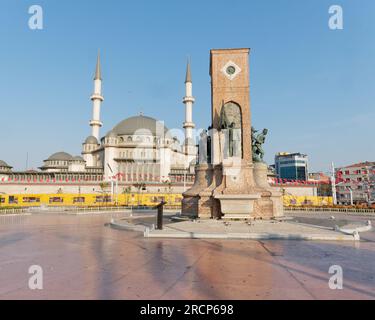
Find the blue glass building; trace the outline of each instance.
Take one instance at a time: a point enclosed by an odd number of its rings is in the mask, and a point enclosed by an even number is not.
[[[289,153],[283,152],[276,154],[275,159],[275,168],[277,177],[282,179],[295,180],[301,180],[308,181],[308,156],[300,153]]]

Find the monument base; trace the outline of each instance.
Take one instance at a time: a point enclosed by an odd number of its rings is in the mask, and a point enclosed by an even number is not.
[[[227,175],[230,171],[225,167],[221,169],[217,165],[214,169],[212,165],[196,165],[196,180],[192,188],[183,194],[182,209],[182,214],[194,218],[207,219],[211,218],[222,219],[252,219],[256,218],[269,219],[283,216],[283,205],[281,192],[277,189],[269,185],[267,179],[267,173],[268,169],[266,163],[254,163],[250,165],[241,164],[241,168],[236,168],[232,166],[231,170],[235,172],[239,169],[239,173],[235,180],[232,175]],[[220,175],[222,172],[227,174],[222,175],[222,179],[215,179],[216,175]]]
[[[283,217],[284,215],[283,202],[282,193],[279,187],[271,187],[268,182],[267,174],[268,170],[267,164],[263,162],[254,162],[254,176],[255,184],[259,187],[266,191],[270,192],[269,201],[271,201],[272,213],[272,217]]]
[[[254,210],[254,204],[256,200],[260,199],[261,196],[259,194],[255,194],[241,195],[243,194],[235,195],[222,194],[218,195],[215,195],[214,198],[219,200],[221,209],[222,217],[224,219],[249,219]]]
[[[212,165],[208,164],[197,164],[195,167],[195,178],[194,185],[190,189],[183,193],[182,207],[181,214],[193,218],[202,217],[204,216],[210,218],[211,214],[210,197],[201,197],[199,194],[211,184],[212,180]]]

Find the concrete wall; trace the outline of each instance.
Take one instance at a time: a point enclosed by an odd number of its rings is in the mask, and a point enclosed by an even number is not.
[[[284,185],[280,188],[283,190],[284,188],[286,196],[287,195],[298,196],[317,196],[317,187],[315,186],[290,186]]]

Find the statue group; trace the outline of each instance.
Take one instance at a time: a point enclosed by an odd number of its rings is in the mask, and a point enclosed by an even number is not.
[[[265,162],[263,161],[264,155],[264,151],[262,147],[265,142],[265,139],[268,132],[268,129],[263,129],[261,133],[256,134],[258,131],[253,127],[251,127],[252,143],[252,154],[253,162]]]
[[[236,103],[228,102],[230,103],[223,104],[221,110],[220,115],[219,128],[222,133],[221,148],[224,158],[235,157],[242,158],[242,121],[240,108]],[[251,136],[252,158],[253,162],[264,162],[264,154],[263,145],[265,142],[266,137],[268,133],[268,129],[264,128],[260,133],[253,127],[251,127]],[[198,163],[211,163],[211,138],[207,131],[208,130],[203,130],[200,135],[198,153]],[[213,127],[208,127],[209,131]]]

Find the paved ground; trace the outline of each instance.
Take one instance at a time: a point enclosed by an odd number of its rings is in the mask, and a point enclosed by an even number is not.
[[[319,225],[327,227],[332,227],[336,225],[342,227],[348,225],[364,225],[368,221],[370,221],[373,227],[372,232],[361,233],[361,239],[365,241],[375,241],[375,215],[365,215],[338,213],[326,214],[328,213],[292,213],[287,215],[294,217],[295,221],[312,224]]]
[[[0,217],[0,299],[191,299],[364,299],[375,299],[375,239],[373,231],[361,236],[367,240],[359,243],[349,242],[271,241],[146,239],[138,233],[112,229],[103,225],[112,218],[109,214],[104,216],[92,215],[71,216],[56,213],[13,217]],[[42,266],[44,274],[44,290],[28,290],[28,267],[34,264]],[[340,265],[344,272],[344,290],[331,290],[328,286],[329,277],[328,270],[331,265]]]
[[[274,221],[258,220],[250,222],[240,221],[195,220],[193,221],[184,221],[165,225],[163,230],[151,230],[146,233],[146,237],[161,238],[184,238],[207,239],[248,239],[267,240],[271,239],[284,240],[316,240],[355,241],[354,236],[335,231],[330,228],[291,221],[278,220]],[[117,222],[120,226],[122,221]]]

